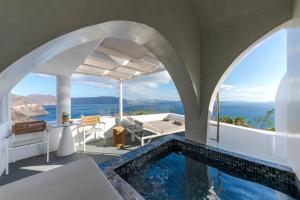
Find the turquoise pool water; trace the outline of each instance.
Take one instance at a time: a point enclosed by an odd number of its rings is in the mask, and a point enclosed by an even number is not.
[[[269,200],[276,199],[280,200],[291,199],[295,199],[288,195],[260,184],[229,175],[213,167],[185,156],[172,152],[167,156],[147,164],[143,168],[128,176],[129,177],[122,177],[147,200],[177,200],[220,199],[229,200],[242,199]]]

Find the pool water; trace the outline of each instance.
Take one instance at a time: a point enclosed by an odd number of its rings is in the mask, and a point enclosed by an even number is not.
[[[260,184],[252,182],[239,178],[231,176],[215,168],[180,154],[172,152],[168,155],[160,159],[144,165],[142,169],[136,171],[128,176],[123,178],[147,200],[178,200],[219,199],[229,200],[242,199],[269,200],[274,199],[278,199],[282,200],[287,199],[295,199],[285,194]]]

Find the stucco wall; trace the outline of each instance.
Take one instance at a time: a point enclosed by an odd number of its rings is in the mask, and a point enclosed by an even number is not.
[[[149,41],[146,46],[150,48],[159,44],[166,46],[167,42],[172,48],[153,49],[158,57],[167,68],[176,85],[185,109],[186,119],[187,137],[202,143],[206,142],[207,117],[209,101],[216,85],[224,72],[239,54],[254,42],[275,27],[288,20],[293,16],[292,0],[228,0],[224,1],[214,0],[126,0],[86,0],[36,1],[32,0],[24,1],[11,0],[2,2],[0,8],[0,40],[1,44],[0,49],[0,83],[10,82],[8,89],[24,77],[21,71],[17,73],[12,73],[6,76],[6,68],[15,61],[39,46],[50,40],[74,30],[90,25],[97,24],[112,20],[128,20],[148,25],[158,31],[166,40],[158,39]],[[170,61],[170,55],[176,55],[176,60]],[[26,71],[31,67],[23,64],[22,68]]]
[[[299,156],[300,146],[300,126],[299,122],[300,114],[300,89],[299,91],[300,83],[300,68],[299,64],[300,48],[300,20],[298,19],[293,21],[287,29],[287,71],[282,79],[276,95],[275,123],[275,127],[277,131],[287,137],[287,159],[289,163],[295,171],[299,178],[300,175],[300,160]]]

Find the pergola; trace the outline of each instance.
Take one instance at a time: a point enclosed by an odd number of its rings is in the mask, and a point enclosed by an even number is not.
[[[72,73],[86,75],[104,77],[111,79],[118,80],[119,82],[119,112],[120,120],[123,120],[123,81],[135,78],[136,77],[164,71],[165,69],[161,62],[143,46],[130,41],[114,38],[104,38],[88,56],[84,60]],[[58,75],[57,78],[57,121],[59,122],[61,113],[66,112],[70,113],[71,94],[70,87],[71,77]],[[40,68],[38,72],[50,71],[45,64],[45,68]]]

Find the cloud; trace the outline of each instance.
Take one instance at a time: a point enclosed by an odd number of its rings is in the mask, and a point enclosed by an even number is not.
[[[129,85],[138,85],[150,88],[157,88],[159,84],[167,84],[171,82],[172,81],[170,76],[167,71],[162,71],[164,72],[160,72],[148,75],[137,77],[137,78],[126,81],[126,84]]]
[[[39,76],[45,78],[52,78],[55,76],[53,75],[44,74],[38,73],[34,73],[34,75]]]
[[[274,101],[278,86],[274,85],[268,86],[245,87],[230,85],[221,86],[221,88],[220,92],[221,100],[226,101],[251,101],[255,102],[260,101]]]
[[[158,89],[159,86],[163,84],[167,84],[172,83],[172,80],[170,76],[167,71],[162,71],[164,72],[161,72],[149,75],[138,77],[134,79],[126,81],[124,84],[124,93],[128,99],[135,99],[139,98],[152,99],[159,99],[172,100],[170,99],[178,100],[179,98],[177,92],[175,95],[173,91],[162,92],[162,91]]]
[[[236,87],[234,85],[230,85],[222,84],[220,88],[222,90],[231,90],[232,89]]]
[[[73,75],[72,76],[72,81],[73,81],[79,84],[94,86],[99,88],[108,89],[116,89],[118,86],[119,85],[117,80],[109,79],[104,77],[90,76],[83,75],[79,74],[75,74]]]
[[[178,100],[179,96],[175,88],[163,93],[157,88],[163,84],[168,84],[173,82],[170,76],[166,70],[162,72],[156,73],[149,75],[142,76],[132,79],[124,81],[123,87],[124,93],[124,97],[128,99],[137,99],[141,98],[148,99],[171,99]],[[78,84],[88,85],[100,88],[107,89],[115,90],[115,93],[118,93],[119,87],[119,81],[103,77],[87,76],[85,75],[75,74],[72,76],[72,80]]]

